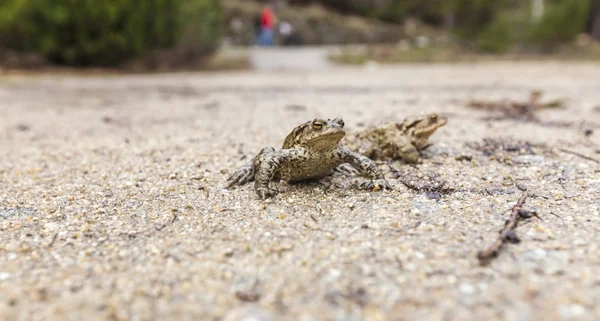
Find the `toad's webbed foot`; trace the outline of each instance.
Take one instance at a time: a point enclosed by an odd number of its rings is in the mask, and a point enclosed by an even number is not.
[[[390,183],[388,183],[380,169],[377,166],[371,159],[361,154],[353,152],[348,150],[340,149],[338,152],[341,159],[346,162],[350,163],[353,167],[359,170],[363,176],[369,177],[371,181],[366,183],[361,184],[360,187],[365,188],[378,190],[381,189],[391,189]]]
[[[364,189],[376,191],[380,190],[384,190],[386,189],[391,190],[392,188],[390,184],[384,179],[377,179],[362,183],[358,186]]]
[[[264,200],[269,197],[273,197],[273,196],[277,195],[278,191],[277,189],[269,187],[259,186],[260,187],[256,187],[255,190],[261,200]]]
[[[228,189],[235,185],[243,185],[249,182],[253,181],[256,173],[256,168],[258,167],[264,156],[274,152],[276,150],[272,147],[265,147],[260,151],[258,155],[238,169],[227,179],[227,184],[225,188]]]
[[[253,163],[249,163],[237,169],[227,180],[226,190],[235,185],[242,185],[246,183],[254,180],[255,170]]]

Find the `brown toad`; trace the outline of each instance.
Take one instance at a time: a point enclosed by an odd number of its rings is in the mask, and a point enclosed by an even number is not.
[[[339,142],[345,135],[344,122],[340,117],[332,120],[316,119],[304,123],[297,127],[286,137],[282,149],[276,150],[272,147],[264,147],[258,155],[234,172],[228,179],[227,189],[234,185],[242,185],[253,180],[255,181],[255,190],[261,199],[275,195],[278,191],[270,186],[271,181],[278,181],[282,179],[290,183],[321,178],[330,175],[338,165],[348,163],[371,180],[360,186],[369,189],[387,189],[391,188],[389,184],[385,179],[383,174],[372,160],[365,156],[337,146]]]
[[[428,138],[439,128],[443,126],[448,122],[447,117],[433,113],[423,116],[412,116],[399,123],[389,123],[354,134],[342,146],[365,155],[371,159],[380,160],[400,159],[408,163],[420,163],[422,162],[419,152],[428,145]]]

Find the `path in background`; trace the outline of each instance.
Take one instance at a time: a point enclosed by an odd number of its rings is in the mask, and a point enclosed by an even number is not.
[[[274,47],[270,48],[260,47],[253,47],[249,49],[251,66],[256,70],[291,69],[301,70],[328,69],[334,65],[328,60],[329,47]]]

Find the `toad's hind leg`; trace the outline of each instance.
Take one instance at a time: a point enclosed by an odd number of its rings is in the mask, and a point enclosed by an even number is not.
[[[354,152],[365,156],[372,159],[376,158],[376,150],[374,147],[373,143],[369,140],[364,139],[361,144],[356,146],[352,146],[349,150]],[[333,172],[338,174],[345,175],[349,175],[351,176],[360,174],[360,171],[348,163],[344,163],[334,168]]]
[[[235,185],[242,185],[249,182],[253,181],[255,178],[256,170],[262,160],[263,156],[274,152],[276,150],[272,147],[265,147],[260,151],[258,155],[238,169],[229,177],[227,181],[228,183],[226,187],[228,189]]]
[[[349,163],[358,170],[359,170],[362,175],[370,178],[370,182],[361,185],[366,188],[371,189],[376,186],[383,189],[391,189],[391,187],[385,178],[383,174],[374,162],[369,158],[361,154],[357,153],[347,150],[342,149],[338,149],[337,154],[341,161]]]
[[[419,152],[417,148],[411,144],[403,144],[405,145],[398,146],[397,153],[397,158],[399,158],[403,160],[407,163],[413,164],[417,164],[422,163],[422,160],[420,156]]]

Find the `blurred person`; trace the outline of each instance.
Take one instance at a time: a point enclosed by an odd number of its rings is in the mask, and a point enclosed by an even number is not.
[[[259,38],[259,44],[265,46],[272,46],[274,43],[274,28],[276,24],[276,18],[272,4],[267,4],[261,13],[261,34]]]

